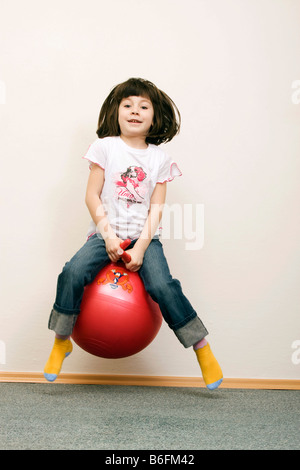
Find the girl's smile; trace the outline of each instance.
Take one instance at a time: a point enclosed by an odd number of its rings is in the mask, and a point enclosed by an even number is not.
[[[141,122],[141,121],[133,119],[129,120],[128,122],[136,124],[140,124]]]

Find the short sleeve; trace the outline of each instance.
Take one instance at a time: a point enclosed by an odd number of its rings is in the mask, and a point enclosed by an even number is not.
[[[176,163],[167,155],[165,155],[165,157],[160,167],[158,174],[157,182],[160,183],[169,182],[173,180],[176,176],[181,176],[182,174]]]
[[[104,146],[101,140],[102,139],[98,139],[92,143],[88,149],[87,153],[82,157],[87,160],[91,163],[94,163],[99,166],[103,169],[105,169],[106,165],[106,154]]]

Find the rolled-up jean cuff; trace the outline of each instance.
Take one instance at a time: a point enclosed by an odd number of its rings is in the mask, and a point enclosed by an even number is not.
[[[202,340],[206,336],[209,334],[199,317],[195,317],[182,327],[174,331],[175,334],[184,347],[187,348]]]
[[[75,314],[67,314],[61,313],[57,311],[54,309],[52,309],[49,320],[48,325],[49,330],[54,330],[57,334],[66,336],[72,334],[74,326],[79,315]]]
[[[76,309],[73,308],[72,310],[61,307],[58,304],[54,303],[53,306],[53,310],[57,311],[59,313],[63,313],[67,315],[74,315],[72,314],[78,315],[80,312],[80,308]]]

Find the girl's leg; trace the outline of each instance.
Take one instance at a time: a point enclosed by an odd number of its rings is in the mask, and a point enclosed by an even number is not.
[[[96,235],[90,238],[76,254],[72,257],[70,261],[66,263],[61,273],[58,277],[56,297],[49,321],[49,329],[53,330],[58,334],[67,336],[71,334],[77,317],[80,312],[80,307],[85,286],[93,281],[98,272],[110,261],[107,254],[104,240]],[[59,318],[55,313],[66,316]],[[72,318],[68,322],[67,318]]]
[[[188,300],[183,293],[180,282],[172,277],[169,270],[168,264],[163,252],[162,243],[157,239],[153,239],[145,253],[144,260],[139,272],[146,289],[153,299],[158,303],[164,318],[167,323],[184,347],[194,346],[198,361],[201,368],[203,377],[208,388],[213,389],[218,387],[222,381],[222,372],[218,363],[211,352],[210,347],[205,338],[208,332],[204,325]]]
[[[145,253],[143,263],[139,271],[139,273],[144,283],[145,288],[153,299],[158,303],[163,316],[169,327],[172,329],[179,340],[186,348],[191,346],[205,337],[208,333],[206,328],[198,316],[196,312],[182,291],[180,282],[171,275],[167,261],[164,255],[162,244],[158,239],[153,239]]]
[[[106,250],[104,241],[95,234],[85,244],[64,267],[62,272],[58,278],[56,299],[49,320],[49,329],[55,330],[56,334],[54,345],[44,370],[44,375],[47,380],[54,381],[59,373],[61,369],[63,361],[72,351],[73,347],[69,338],[71,334],[77,318],[80,312],[80,306],[85,286],[93,281],[99,270],[107,264],[109,260]]]

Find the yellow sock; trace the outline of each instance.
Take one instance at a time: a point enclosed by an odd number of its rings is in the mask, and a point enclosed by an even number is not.
[[[72,351],[73,347],[71,342],[68,338],[66,340],[55,338],[55,340],[53,348],[44,369],[44,375],[47,380],[53,382],[57,377],[61,369],[63,361]]]
[[[210,347],[208,343],[203,347],[195,350],[196,355],[201,369],[203,378],[207,387],[211,390],[213,390],[219,386],[223,380],[223,376],[221,368],[213,354]]]

